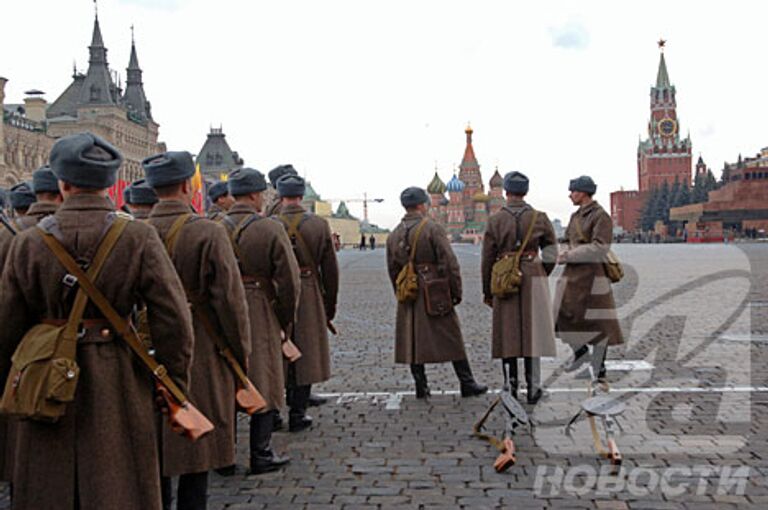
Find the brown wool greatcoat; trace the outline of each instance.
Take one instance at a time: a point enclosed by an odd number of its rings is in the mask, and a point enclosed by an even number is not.
[[[143,510],[161,508],[153,378],[125,343],[108,329],[105,337],[102,326],[87,330],[79,342],[77,354],[80,375],[74,402],[69,405],[66,415],[54,424],[26,421],[19,421],[14,474],[14,509],[74,509],[77,493],[81,510],[113,508]],[[193,344],[191,318],[180,281],[154,229],[138,221],[131,221],[116,244],[95,283],[121,316],[128,317],[139,301],[147,304],[149,323],[157,359],[186,392]],[[10,359],[25,332],[43,319],[66,319],[73,295],[62,282],[66,272],[35,231],[28,229],[14,238],[0,286],[0,379],[5,382],[10,368]],[[93,195],[77,195],[67,198],[55,215],[56,227],[52,230],[76,260],[90,260],[104,231],[113,205],[107,198]],[[89,304],[85,312],[86,319],[102,317],[94,305]]]
[[[306,261],[300,250],[294,249],[301,272],[301,285],[296,324],[294,328],[294,340],[303,356],[295,363],[296,385],[310,385],[328,380],[331,375],[329,344],[327,322],[335,318],[339,280],[339,271],[329,225],[325,220],[307,211],[299,205],[281,206],[281,214],[289,218],[295,215],[305,215],[306,219],[299,225],[299,231],[307,245],[315,262]]]
[[[489,218],[483,242],[481,264],[483,294],[486,299],[492,299],[493,307],[492,332],[492,358],[556,356],[553,320],[550,305],[551,301],[547,276],[554,270],[557,254],[557,242],[553,227],[545,213],[539,212],[529,240],[525,247],[521,258],[520,269],[523,275],[522,283],[518,293],[503,299],[491,296],[491,277],[493,264],[505,254],[515,252],[518,248],[515,243],[522,242],[533,219],[533,209],[522,201],[512,203]]]
[[[225,216],[227,212],[217,204],[212,204],[206,211],[206,217],[214,221],[219,221]]]
[[[51,202],[35,202],[30,207],[26,214],[9,220],[11,224],[17,232],[25,230],[30,227],[36,225],[41,219],[55,213],[59,205]],[[15,236],[5,227],[0,224],[0,273],[2,270],[11,242]]]
[[[617,345],[625,342],[616,313],[614,300],[610,282],[605,273],[602,262],[612,242],[612,220],[606,211],[595,201],[573,213],[566,231],[566,236],[569,244],[567,264],[557,284],[555,300],[556,325],[559,337],[564,341],[575,346],[607,340],[609,345]],[[577,221],[586,239],[581,238],[576,227]]]
[[[423,285],[420,284],[419,295],[414,303],[398,303],[396,318],[395,362],[411,364],[436,363],[467,359],[466,355],[459,320],[454,308],[444,316],[429,316],[426,311]],[[459,265],[443,227],[430,219],[422,229],[417,245],[415,257],[415,264],[435,264],[449,280],[451,296],[455,305],[462,300],[462,284]],[[394,289],[397,276],[409,259],[410,248],[417,226],[424,217],[416,213],[408,213],[387,240],[387,260],[389,276]]]
[[[214,326],[244,368],[251,353],[250,330],[245,294],[234,254],[225,229],[221,225],[194,215],[179,232],[172,257],[174,265],[185,288],[189,291],[194,303],[204,303]],[[191,372],[190,399],[211,421],[215,427],[213,431],[194,443],[173,432],[167,424],[163,428],[163,475],[168,476],[202,472],[234,464],[235,424],[236,411],[235,406],[236,379],[225,359],[219,354],[215,341],[193,313],[195,341]],[[189,207],[178,201],[160,201],[153,209],[148,222],[156,228],[161,239],[165,240],[172,225],[178,217],[190,212]]]
[[[12,481],[12,459],[14,455],[15,429],[15,421],[8,422],[6,418],[0,417],[0,481]],[[22,231],[37,224],[43,218],[55,213],[58,208],[58,204],[51,202],[36,202],[30,206],[26,215],[13,219],[11,223],[17,231]],[[12,241],[15,236],[5,227],[0,226],[0,273],[1,273]]]
[[[148,211],[145,209],[131,209],[131,213],[134,218],[134,219],[143,221],[148,219],[150,215],[150,211]]]
[[[281,333],[294,323],[299,297],[300,282],[298,266],[285,230],[278,222],[259,216],[242,231],[236,240],[242,274],[246,277],[245,285],[251,328],[252,353],[249,372],[249,376],[266,400],[269,409],[279,409],[284,405],[285,383]],[[255,214],[256,210],[242,203],[236,203],[228,213],[228,221],[223,222],[224,226],[238,225]],[[256,276],[264,281],[248,281],[250,277]],[[270,287],[263,286],[270,281]]]

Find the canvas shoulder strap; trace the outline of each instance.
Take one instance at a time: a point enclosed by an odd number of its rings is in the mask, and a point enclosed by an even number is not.
[[[184,290],[187,296],[187,299],[192,306],[192,313],[198,320],[221,354],[230,366],[237,377],[242,383],[246,382],[248,378],[229,347],[219,333],[210,318],[209,313],[210,308],[206,300],[194,297],[185,285]],[[180,216],[174,221],[165,238],[165,248],[168,252],[168,255],[173,259],[173,251],[182,228],[195,215],[188,213]],[[243,226],[250,217],[247,217],[237,226],[236,231],[242,230]],[[237,245],[234,241],[235,236],[233,234],[233,247],[237,250]]]
[[[147,350],[132,324],[118,314],[101,291],[95,286],[91,279],[75,261],[60,242],[51,234],[38,227],[38,231],[45,243],[71,275],[77,278],[80,287],[88,296],[114,328],[117,333],[149,369],[152,373],[183,407],[188,400],[184,394],[167,373],[167,369],[153,358]],[[119,216],[114,223],[120,223],[126,221]]]
[[[187,222],[191,219],[193,215],[191,212],[178,216],[171,226],[165,237],[164,242],[166,250],[172,259],[178,239],[182,229]]]
[[[90,279],[95,280],[100,273],[106,260],[111,253],[114,246],[126,227],[128,222],[127,220],[123,220],[114,221],[100,243],[95,255],[88,268],[87,274]],[[76,349],[77,331],[80,325],[88,300],[87,294],[79,287],[66,326],[63,338],[65,342],[70,341],[73,345],[69,346],[70,353],[74,355]],[[66,250],[59,242],[58,246],[62,250]]]
[[[302,213],[298,213],[289,216],[281,214],[279,217],[286,227],[287,233],[289,237],[296,240],[299,250],[302,255],[303,260],[306,265],[310,267],[316,272],[317,265],[314,258],[299,229],[301,225],[308,219],[307,215]]]
[[[533,215],[525,236],[518,251],[515,254],[515,259],[519,268],[519,263],[520,259],[528,244],[532,235],[538,215],[538,211],[533,210]]]
[[[415,259],[416,251],[419,239],[424,227],[429,219],[425,218],[424,217],[418,225],[414,234],[414,238],[411,247],[409,257],[409,262],[413,263]]]

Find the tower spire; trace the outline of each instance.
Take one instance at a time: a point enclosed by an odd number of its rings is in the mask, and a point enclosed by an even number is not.
[[[131,25],[131,50],[129,62],[127,69],[126,89],[123,98],[123,102],[127,107],[135,119],[143,122],[151,119],[150,107],[143,88],[142,71],[138,62],[133,25]]]
[[[671,86],[666,64],[665,60],[664,51],[666,40],[660,39],[657,44],[658,44],[660,51],[660,59],[658,71],[657,76],[656,89],[670,88]]]
[[[108,68],[107,55],[107,50],[104,44],[98,17],[98,12],[96,11],[94,19],[92,38],[89,48],[89,65],[84,83],[80,91],[78,104],[115,104],[119,100],[116,96],[116,89]]]

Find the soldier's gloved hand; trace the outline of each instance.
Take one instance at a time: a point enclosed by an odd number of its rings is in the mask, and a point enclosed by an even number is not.
[[[454,306],[456,306],[460,304],[462,300],[461,298],[456,297],[452,297],[452,301]]]
[[[493,307],[493,301],[492,297],[485,296],[483,303],[490,307]]]

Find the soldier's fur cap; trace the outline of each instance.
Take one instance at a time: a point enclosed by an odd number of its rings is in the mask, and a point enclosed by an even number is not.
[[[227,182],[217,182],[209,186],[207,194],[209,198],[212,202],[216,202],[219,198],[228,194],[228,186]]]
[[[102,189],[110,187],[115,183],[118,170],[123,160],[121,153],[105,140],[91,133],[81,133],[60,138],[54,145],[51,151],[49,160],[51,169],[58,179],[78,187],[93,189]]]
[[[130,199],[129,203],[133,205],[153,205],[159,201],[159,199],[154,189],[148,185],[145,179],[140,179],[133,182],[129,188],[130,192]]]
[[[230,173],[227,181],[229,193],[233,196],[238,196],[265,191],[267,187],[267,183],[263,174],[257,170],[250,168],[241,168]]]
[[[58,180],[54,173],[52,171],[49,165],[46,165],[33,172],[32,179],[32,185],[34,193],[59,193]]]
[[[298,175],[286,174],[277,181],[277,190],[280,197],[303,197],[305,192],[306,185],[304,179]]]
[[[512,194],[523,195],[527,194],[529,189],[529,180],[526,175],[525,175],[520,172],[514,171],[506,174],[504,177],[503,186],[505,191]]]
[[[195,166],[191,154],[186,151],[168,151],[168,152],[157,154],[144,159],[142,163],[145,173],[146,181],[148,185],[154,188],[162,187],[180,183],[194,176],[195,172]]]
[[[27,182],[22,182],[13,186],[10,191],[10,202],[13,209],[27,208],[36,202],[36,196],[32,190],[32,186]]]
[[[582,176],[571,180],[569,186],[569,191],[580,191],[592,195],[596,192],[597,186],[590,176]]]
[[[417,187],[411,187],[404,189],[400,196],[401,205],[406,208],[414,207],[424,203],[429,203],[429,197],[424,189]]]
[[[268,174],[269,180],[272,186],[276,188],[276,183],[281,178],[286,175],[298,175],[298,173],[295,169],[291,164],[284,164],[286,165],[281,165],[271,170]]]

